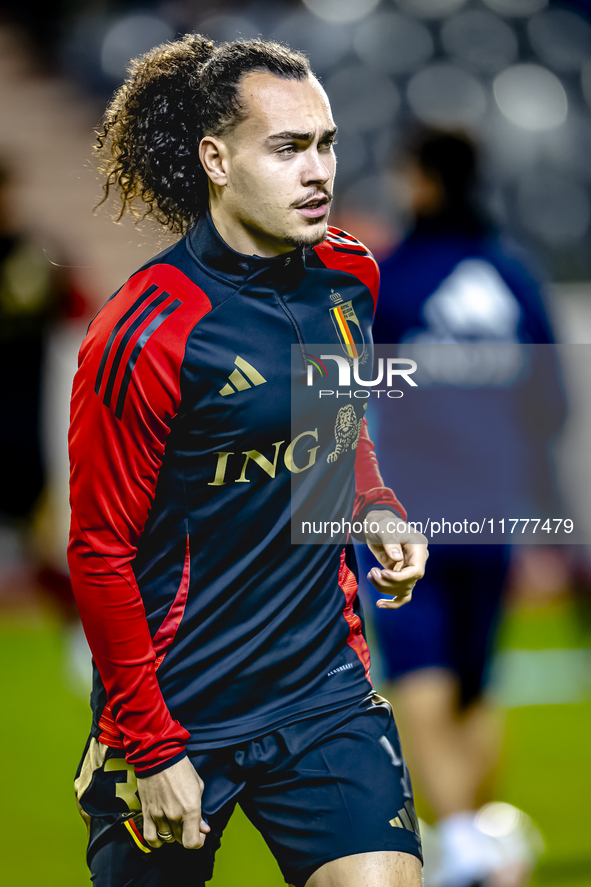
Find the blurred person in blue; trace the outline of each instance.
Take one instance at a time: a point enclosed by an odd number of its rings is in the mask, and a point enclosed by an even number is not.
[[[438,825],[426,842],[425,883],[428,887],[473,887],[478,884],[522,885],[530,872],[534,855],[524,836],[525,814],[504,807],[504,814],[515,823],[502,840],[487,833],[486,815],[503,815],[503,808],[480,808],[490,797],[492,775],[498,758],[501,732],[495,713],[484,692],[509,564],[510,547],[505,544],[441,544],[432,546],[429,571],[411,605],[388,620],[377,610],[376,629],[383,659],[386,694],[394,697],[404,746],[414,778]],[[421,128],[408,135],[397,174],[415,223],[395,252],[381,264],[381,292],[374,324],[374,342],[430,349],[443,345],[469,349],[481,343],[496,343],[487,353],[502,357],[507,343],[552,344],[553,337],[538,283],[518,249],[488,221],[477,197],[479,152],[465,134]],[[434,502],[453,522],[484,508],[489,516],[512,501],[511,509],[526,501],[541,513],[552,499],[549,482],[546,500],[540,491],[549,476],[549,443],[561,425],[564,409],[560,379],[551,360],[542,369],[551,392],[545,405],[502,385],[485,390],[472,379],[457,387],[434,386],[397,402],[394,423],[383,421],[384,411],[371,426],[385,478],[390,462],[414,466],[408,477],[422,476],[422,483],[406,493],[411,518],[434,514]]]

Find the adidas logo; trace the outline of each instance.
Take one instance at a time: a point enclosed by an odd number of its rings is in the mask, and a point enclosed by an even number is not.
[[[263,384],[267,381],[252,365],[242,358],[237,356],[234,362],[237,368],[230,374],[228,382],[219,392],[220,396],[225,396],[233,394],[237,391],[242,391],[251,387],[251,385],[257,386]]]
[[[403,828],[415,833],[419,835],[419,826],[415,811],[412,802],[407,800],[403,808],[400,809],[397,816],[389,821],[389,823],[392,827]]]

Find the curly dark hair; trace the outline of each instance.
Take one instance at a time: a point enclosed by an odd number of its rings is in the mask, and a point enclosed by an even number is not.
[[[102,130],[98,135],[97,149],[106,178],[102,203],[108,198],[111,187],[118,190],[122,203],[119,220],[127,209],[140,220],[150,215],[176,235],[184,233],[206,207],[208,200],[208,180],[198,156],[200,139],[206,134],[221,137],[244,118],[239,87],[242,76],[252,71],[265,70],[284,78],[305,80],[311,73],[307,57],[279,43],[254,39],[216,45],[201,34],[189,34],[176,41],[160,45],[130,64],[128,76],[122,87],[116,92],[107,108]],[[136,210],[137,199],[145,204],[143,213]]]

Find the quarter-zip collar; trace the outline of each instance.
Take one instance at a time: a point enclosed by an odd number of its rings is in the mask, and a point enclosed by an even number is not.
[[[233,249],[222,239],[213,222],[208,209],[189,231],[186,238],[188,251],[194,260],[231,284],[239,286],[257,276],[264,274],[279,281],[285,277],[286,272],[292,273],[303,265],[303,249],[297,248],[289,253],[274,257],[265,257],[241,254]]]

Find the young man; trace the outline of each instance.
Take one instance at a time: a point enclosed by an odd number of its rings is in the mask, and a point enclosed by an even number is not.
[[[124,208],[139,196],[159,220],[186,236],[131,277],[95,318],[83,345],[71,403],[72,529],[69,555],[74,589],[96,665],[93,728],[76,782],[77,796],[90,828],[88,859],[95,886],[201,884],[210,877],[221,834],[237,801],[266,839],[288,882],[298,887],[420,885],[420,843],[409,782],[390,709],[371,691],[350,546],[290,545],[290,478],[303,478],[299,491],[336,489],[347,513],[381,524],[369,541],[385,569],[372,569],[372,582],[390,596],[381,606],[400,607],[425,569],[426,547],[406,530],[385,544],[385,524],[403,512],[391,491],[384,488],[365,428],[335,456],[336,404],[316,426],[290,429],[291,345],[301,346],[300,379],[307,379],[306,342],[338,342],[330,294],[341,294],[368,342],[378,283],[375,262],[357,240],[326,228],[335,170],[333,143],[336,130],[326,95],[302,56],[276,44],[250,41],[217,47],[198,36],[189,36],[144,56],[108,110],[102,143],[110,152],[108,184],[120,188]]]

